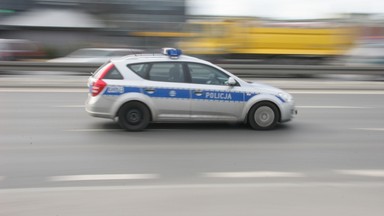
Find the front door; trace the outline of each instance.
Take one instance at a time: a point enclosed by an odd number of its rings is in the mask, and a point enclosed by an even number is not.
[[[210,121],[229,121],[240,120],[244,104],[244,93],[240,91],[240,86],[228,86],[226,83],[229,77],[227,74],[213,67],[207,65],[195,63],[188,63],[187,67],[190,75],[191,103],[191,116],[192,120],[203,121],[205,120]]]

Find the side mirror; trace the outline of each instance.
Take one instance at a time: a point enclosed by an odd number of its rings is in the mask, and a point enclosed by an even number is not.
[[[227,85],[229,86],[233,86],[237,85],[237,81],[232,77],[229,77],[227,81]]]

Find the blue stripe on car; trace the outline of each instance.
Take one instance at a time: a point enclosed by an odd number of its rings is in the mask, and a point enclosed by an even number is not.
[[[258,94],[256,93],[233,92],[225,91],[215,91],[203,90],[200,92],[196,93],[195,90],[182,89],[160,88],[149,88],[114,86],[109,86],[104,93],[104,95],[111,96],[118,96],[123,94],[132,92],[137,93],[142,93],[150,97],[158,98],[181,99],[205,100],[216,101],[221,101],[242,102],[247,101]]]
[[[190,90],[178,89],[164,89],[160,88],[151,90],[146,90],[146,88],[145,87],[143,93],[151,97],[164,98],[170,98],[185,99],[189,99],[190,97]]]

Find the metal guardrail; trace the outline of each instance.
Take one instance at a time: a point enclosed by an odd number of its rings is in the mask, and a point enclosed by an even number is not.
[[[101,66],[101,64],[89,63],[62,63],[40,62],[33,62],[11,61],[0,61],[0,71],[24,71],[22,72],[29,71],[45,71],[68,72],[75,72],[79,74],[80,75],[88,75],[93,72],[99,67]]]
[[[384,67],[355,67],[337,66],[315,65],[254,65],[256,64],[251,65],[243,64],[245,65],[235,64],[224,64],[220,66],[233,73],[240,76],[250,76],[275,75],[298,76],[328,75],[334,74],[338,75],[342,74],[365,75],[384,75]]]
[[[247,64],[219,64],[219,66],[239,76],[245,76],[249,77],[256,76],[311,76],[315,75],[342,74],[367,75],[384,75],[384,67],[355,67],[335,66],[313,65],[269,65]],[[39,62],[4,62],[0,62],[0,71],[21,71],[25,72],[32,71],[49,71],[72,72],[78,75],[88,75],[96,70],[101,64],[89,63],[61,63]]]

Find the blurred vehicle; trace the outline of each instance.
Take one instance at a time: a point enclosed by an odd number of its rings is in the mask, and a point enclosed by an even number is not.
[[[187,31],[194,33],[194,37],[185,38],[178,46],[188,54],[207,56],[228,56],[228,58],[244,58],[259,59],[275,63],[279,60],[290,60],[294,63],[307,60],[311,63],[316,62],[321,63],[328,59],[343,55],[351,46],[355,39],[354,29],[350,28],[337,26],[331,27],[325,23],[305,23],[303,22],[299,23],[265,22],[254,19],[232,19],[223,21],[200,21],[190,22],[187,26]]]
[[[32,59],[36,59],[41,58],[45,55],[44,54],[37,44],[33,42],[28,40],[16,39],[0,39],[0,60],[3,61],[12,61],[17,60]]]
[[[82,48],[84,49],[79,49],[75,51],[64,57],[48,60],[48,62],[61,63],[97,63],[102,64],[113,58],[117,58],[128,55],[132,54],[136,54],[143,53],[143,50],[137,49],[114,48]]]
[[[355,47],[348,51],[344,57],[340,58],[341,60],[337,63],[347,66],[383,66],[384,64],[384,42],[380,43],[377,42],[373,43],[363,43],[359,44]]]
[[[292,96],[282,90],[269,86],[257,83],[248,83],[219,67],[206,61],[197,58],[181,55],[181,51],[176,49],[165,49],[163,54],[133,55],[120,59],[114,59],[100,67],[88,80],[89,92],[85,110],[92,116],[113,119],[117,118],[121,128],[134,131],[146,128],[150,122],[234,122],[247,123],[254,129],[266,130],[274,128],[277,123],[289,121],[297,113]]]

